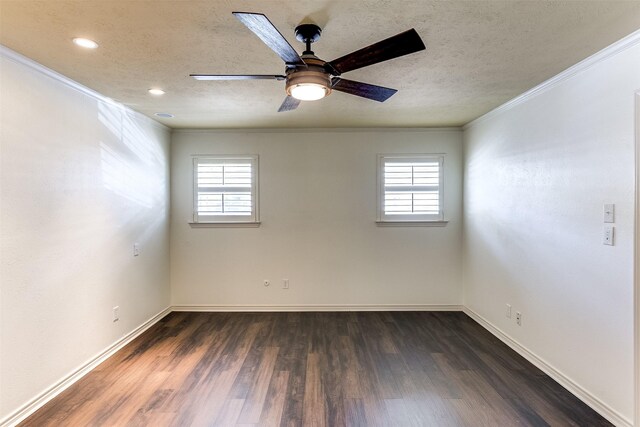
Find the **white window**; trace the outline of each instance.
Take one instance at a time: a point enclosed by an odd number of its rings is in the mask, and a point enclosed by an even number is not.
[[[258,156],[198,156],[194,158],[194,223],[258,223]]]
[[[443,222],[443,156],[439,155],[378,155],[378,222],[412,222],[416,223],[437,222]]]

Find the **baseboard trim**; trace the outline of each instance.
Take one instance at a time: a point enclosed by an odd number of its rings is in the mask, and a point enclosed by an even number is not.
[[[463,305],[447,304],[360,304],[350,305],[330,304],[286,305],[198,305],[182,304],[172,306],[173,311],[184,312],[192,311],[205,312],[318,312],[341,311],[463,311]]]
[[[146,321],[92,358],[55,383],[31,400],[0,421],[0,427],[13,427],[24,420],[77,381],[96,367],[159,321],[161,319],[172,311],[170,306],[163,310]]]
[[[114,343],[31,400],[0,421],[0,427],[13,427],[24,420],[130,342],[148,329],[169,313],[189,311],[196,312],[315,312],[378,311],[462,311],[515,351],[537,367],[617,427],[633,427],[633,423],[601,401],[558,370],[471,309],[462,305],[448,304],[369,304],[347,305],[327,305],[312,304],[308,305],[176,305],[166,308]]]
[[[544,360],[512,338],[485,318],[468,307],[464,307],[462,311],[523,357],[537,367],[562,386],[617,427],[633,427],[632,421],[626,418],[611,408]]]

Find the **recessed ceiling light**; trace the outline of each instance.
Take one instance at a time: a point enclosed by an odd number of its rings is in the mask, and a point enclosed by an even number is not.
[[[169,113],[156,112],[154,115],[163,118],[172,118],[175,116]]]
[[[165,94],[165,91],[161,89],[157,88],[152,88],[147,91],[150,93],[150,94],[159,96]]]
[[[79,46],[90,49],[94,49],[98,47],[98,43],[92,40],[84,38],[74,38],[72,42]]]

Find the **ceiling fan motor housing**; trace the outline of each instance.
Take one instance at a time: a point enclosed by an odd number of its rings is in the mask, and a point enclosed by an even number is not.
[[[313,43],[319,40],[322,31],[320,27],[316,25],[311,23],[298,25],[295,29],[295,35],[297,40],[303,43]]]
[[[298,85],[304,85],[313,84],[324,87],[326,92],[325,97],[331,93],[331,77],[324,68],[325,61],[321,60],[312,54],[305,54],[301,57],[307,65],[307,68],[295,67],[297,68],[290,68],[286,70],[286,91],[289,96],[292,95],[291,90]]]

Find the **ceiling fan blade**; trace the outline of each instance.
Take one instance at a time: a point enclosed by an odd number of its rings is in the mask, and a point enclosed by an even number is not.
[[[426,48],[423,42],[415,29],[411,29],[364,48],[351,53],[327,63],[328,69],[332,74],[336,75],[402,56],[422,50]]]
[[[197,80],[263,80],[285,80],[286,77],[283,75],[221,75],[199,74],[190,74],[190,76]]]
[[[287,96],[283,102],[278,110],[278,112],[282,112],[289,111],[296,109],[299,105],[301,101],[297,99],[290,96]]]
[[[255,34],[269,47],[274,51],[289,65],[297,65],[306,67],[306,65],[299,55],[295,50],[264,14],[255,13],[233,12],[233,15]]]
[[[380,102],[384,102],[385,101],[397,92],[397,90],[380,86],[344,79],[335,76],[332,80],[332,89],[346,93],[362,97]]]

